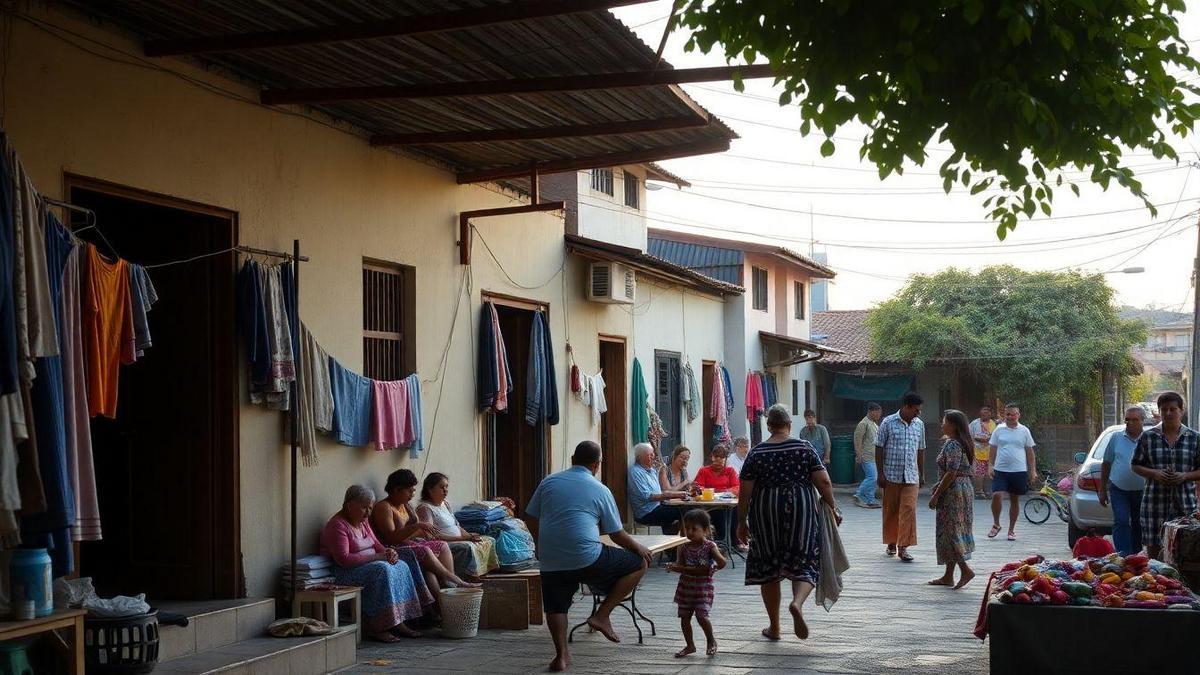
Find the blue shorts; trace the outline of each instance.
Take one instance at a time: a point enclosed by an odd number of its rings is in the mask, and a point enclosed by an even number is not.
[[[608,592],[617,580],[642,568],[644,564],[643,559],[636,554],[623,548],[604,545],[597,560],[587,567],[575,570],[549,571],[541,571],[543,609],[547,614],[558,613],[566,614],[581,583],[604,593]]]
[[[1010,472],[994,471],[994,476],[992,482],[992,492],[1001,492],[1016,496],[1025,495],[1028,489],[1028,471]]]

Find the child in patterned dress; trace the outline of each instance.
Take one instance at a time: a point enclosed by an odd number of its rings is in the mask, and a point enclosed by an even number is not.
[[[707,645],[706,654],[711,657],[717,653],[717,644],[709,618],[714,596],[713,573],[725,567],[726,561],[716,544],[709,537],[711,530],[711,520],[708,512],[702,509],[694,509],[687,512],[682,519],[682,533],[689,541],[680,547],[678,561],[669,565],[667,571],[680,573],[675,598],[686,644],[675,656],[683,657],[695,652],[691,621],[693,614],[705,635]]]

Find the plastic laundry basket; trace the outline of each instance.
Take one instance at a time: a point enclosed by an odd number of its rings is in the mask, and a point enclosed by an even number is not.
[[[447,588],[440,591],[442,622],[442,636],[448,638],[468,638],[473,637],[477,634],[484,591],[480,588]]]

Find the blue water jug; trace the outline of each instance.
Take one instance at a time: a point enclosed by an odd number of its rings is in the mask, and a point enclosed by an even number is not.
[[[46,549],[18,549],[13,551],[10,564],[10,583],[12,604],[22,601],[34,601],[36,617],[43,617],[50,615],[53,611],[53,600],[51,559]]]

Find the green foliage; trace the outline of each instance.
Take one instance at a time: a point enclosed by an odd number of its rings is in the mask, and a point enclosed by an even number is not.
[[[903,170],[906,161],[921,165],[927,160],[926,148],[932,141],[950,144],[954,153],[939,167],[946,192],[959,182],[976,195],[997,187],[982,203],[1002,239],[1022,217],[1051,213],[1055,190],[1067,184],[1077,196],[1080,190],[1067,172],[1078,171],[1106,190],[1113,181],[1140,198],[1155,213],[1132,169],[1120,165],[1121,148],[1149,150],[1156,158],[1179,159],[1161,127],[1186,136],[1200,115],[1200,106],[1184,94],[1200,91],[1186,80],[1200,69],[1179,32],[1176,15],[1184,11],[1183,0],[895,0],[889,3],[863,0],[685,0],[677,21],[692,30],[686,49],[709,52],[719,45],[727,59],[766,60],[774,67],[783,90],[779,104],[799,102],[802,134],[823,133],[822,156],[834,153],[833,135],[840,126],[857,121],[868,127],[859,156],[876,164],[881,179]]]
[[[1141,373],[1128,378],[1123,388],[1126,401],[1132,403],[1150,400],[1150,394],[1154,391],[1156,378],[1149,373]]]
[[[1101,369],[1106,369],[1123,378],[1136,370],[1129,348],[1145,340],[1146,331],[1142,322],[1121,320],[1113,303],[1113,292],[1101,275],[1024,271],[1011,266],[992,266],[975,273],[951,268],[933,275],[915,275],[898,294],[872,311],[867,320],[874,358],[910,364],[918,370],[935,361],[973,370],[989,389],[1004,399],[1022,403],[1022,416],[1032,422],[1072,423],[1075,398],[1099,399]]]

